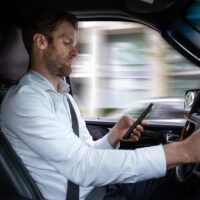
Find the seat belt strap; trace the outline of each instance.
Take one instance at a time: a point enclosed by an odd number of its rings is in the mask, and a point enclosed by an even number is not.
[[[71,116],[72,124],[72,128],[75,134],[79,137],[79,128],[77,116],[73,106],[68,96],[67,100],[69,105]]]
[[[74,183],[69,180],[68,179],[68,184],[66,200],[79,200],[79,187],[78,185]],[[74,132],[78,137],[79,135],[79,128],[77,116],[75,112],[74,108],[68,96],[67,100],[69,105],[71,116],[72,124],[72,128]]]

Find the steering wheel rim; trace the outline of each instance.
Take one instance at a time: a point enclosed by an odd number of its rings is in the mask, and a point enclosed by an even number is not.
[[[195,163],[193,164],[181,165],[176,167],[176,177],[178,182],[187,184],[188,182],[190,187],[192,187],[200,183],[200,164]],[[190,170],[188,173],[188,169],[185,168],[188,168],[189,166]]]
[[[189,164],[186,164],[180,165],[176,167],[176,178],[178,182],[186,184],[190,186],[191,187],[200,183],[200,164],[198,163],[193,163]],[[183,140],[187,138],[189,136],[196,130],[200,128],[200,91],[194,101],[194,102],[188,117],[182,132],[181,136],[181,140]]]

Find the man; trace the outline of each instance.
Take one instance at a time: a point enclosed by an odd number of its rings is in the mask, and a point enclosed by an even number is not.
[[[73,15],[62,12],[49,11],[39,13],[34,17],[30,27],[25,27],[23,34],[24,43],[26,48],[30,55],[30,70],[18,83],[10,89],[4,99],[2,106],[2,131],[5,135],[23,162],[38,186],[45,199],[52,200],[62,200],[66,199],[68,180],[80,185],[80,199],[85,199],[89,191],[88,186],[99,186],[114,183],[132,183],[158,177],[164,176],[166,172],[166,168],[170,168],[182,163],[200,162],[200,148],[198,144],[200,140],[200,130],[184,141],[162,146],[162,145],[130,151],[120,150],[113,150],[113,148],[117,148],[121,138],[135,120],[127,116],[123,116],[105,137],[95,142],[92,139],[87,130],[84,122],[81,118],[79,111],[72,97],[68,94],[69,90],[69,86],[62,80],[62,76],[68,76],[71,72],[71,66],[73,59],[77,54],[76,45],[76,35],[77,25],[75,17]],[[75,109],[78,120],[79,130],[79,139],[75,134],[72,127],[73,123],[69,105],[69,99]],[[130,140],[134,141],[138,139],[143,128],[139,124],[132,134]]]

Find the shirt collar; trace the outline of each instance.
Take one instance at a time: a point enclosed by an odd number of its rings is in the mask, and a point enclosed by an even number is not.
[[[70,89],[70,85],[65,82],[64,80],[60,79],[59,86],[59,93],[60,93],[64,94],[69,93]]]
[[[34,83],[35,84],[39,85],[39,87],[47,91],[52,91],[57,92],[54,87],[52,83],[42,75],[34,70],[30,69],[32,70],[29,70],[28,74],[28,78],[30,78]],[[60,78],[59,85],[59,93],[64,94],[69,93],[70,89],[70,85],[66,83],[66,82],[61,79]]]

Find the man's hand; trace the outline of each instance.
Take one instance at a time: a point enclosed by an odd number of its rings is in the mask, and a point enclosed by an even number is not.
[[[126,115],[123,115],[118,122],[111,130],[108,134],[108,140],[111,145],[115,148],[119,142],[120,141],[121,141],[123,136],[126,132],[136,120],[133,118]],[[137,125],[137,126],[133,131],[129,139],[123,141],[135,142],[138,141],[140,136],[141,136],[141,132],[143,131],[143,126],[148,125],[148,120],[143,120],[141,125]]]
[[[183,141],[185,148],[186,146],[186,151],[188,155],[189,158],[189,162],[196,163],[200,163],[200,129],[197,130],[190,136],[186,139]]]
[[[169,168],[171,168],[176,166],[179,164],[198,163],[200,163],[200,129],[199,129],[194,132],[194,133],[184,140],[179,142],[176,142],[169,144],[163,146],[166,158],[167,166]]]

